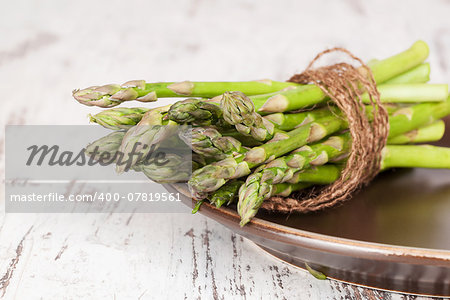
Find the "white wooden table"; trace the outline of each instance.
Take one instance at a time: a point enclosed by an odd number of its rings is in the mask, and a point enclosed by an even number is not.
[[[71,97],[71,90],[95,84],[123,82],[132,79],[144,79],[148,81],[209,80],[245,80],[265,78],[284,80],[297,71],[301,71],[317,52],[331,46],[344,46],[363,58],[381,58],[402,50],[420,38],[426,40],[431,48],[432,79],[436,82],[448,82],[450,71],[450,1],[324,1],[209,1],[203,0],[181,1],[49,0],[31,1],[2,1],[0,17],[0,124],[86,124],[86,114],[96,109],[79,105]],[[6,214],[2,211],[0,226],[0,297],[10,299],[245,299],[421,299],[409,296],[365,289],[327,280],[319,282],[307,273],[275,259],[250,242],[233,234],[219,224],[200,215],[172,214]],[[4,132],[0,136],[0,170],[4,170]],[[0,192],[3,207],[4,184]]]

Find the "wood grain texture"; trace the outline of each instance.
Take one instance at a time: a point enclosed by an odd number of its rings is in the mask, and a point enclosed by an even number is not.
[[[282,80],[303,69],[316,53],[328,47],[341,46],[366,59],[384,57],[403,49],[419,38],[426,40],[431,48],[432,82],[447,82],[449,77],[450,23],[448,1],[429,1],[426,5],[420,1],[308,1],[227,1],[223,0],[161,1],[87,1],[32,0],[3,2],[0,23],[0,111],[0,124],[87,124],[86,114],[98,109],[81,106],[71,98],[71,89],[112,82],[119,83],[132,79],[144,79],[149,81],[182,80],[246,80],[266,78]],[[4,183],[0,189],[1,200],[0,229],[0,297],[7,299],[334,299],[421,299],[425,298],[371,290],[328,280],[318,281],[304,271],[277,260],[252,243],[200,215],[176,214],[4,214]],[[4,175],[4,132],[0,132],[0,171]]]

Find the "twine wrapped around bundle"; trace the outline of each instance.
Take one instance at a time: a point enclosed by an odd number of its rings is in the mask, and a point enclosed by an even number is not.
[[[388,113],[381,104],[380,97],[373,75],[369,67],[347,50],[342,48],[333,48],[319,53],[312,61],[304,72],[293,76],[287,81],[303,84],[315,84],[336,104],[345,115],[347,119],[352,140],[351,150],[348,159],[339,179],[332,184],[322,189],[317,193],[313,193],[305,198],[301,198],[298,192],[287,198],[276,196],[264,201],[262,209],[287,213],[296,212],[304,213],[319,210],[333,206],[342,202],[349,198],[353,192],[370,182],[380,170],[381,152],[386,144],[389,131]],[[314,69],[313,65],[320,57],[333,52],[343,52],[353,60],[361,65],[358,69],[349,63],[339,63]],[[373,110],[373,120],[371,123],[365,113],[365,107],[362,101],[362,95],[364,91],[368,93]]]

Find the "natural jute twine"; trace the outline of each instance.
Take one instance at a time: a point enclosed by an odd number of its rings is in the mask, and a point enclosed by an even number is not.
[[[347,119],[352,140],[351,150],[349,154],[348,159],[339,179],[332,184],[322,189],[317,194],[312,193],[303,198],[297,192],[287,198],[275,196],[269,199],[263,203],[262,208],[285,213],[298,212],[304,213],[319,210],[333,206],[342,202],[349,198],[356,190],[370,182],[380,170],[381,152],[386,144],[389,131],[388,115],[386,109],[381,105],[380,96],[373,75],[369,67],[347,50],[342,48],[333,48],[320,53],[313,59],[304,72],[293,76],[287,81],[303,84],[315,84],[336,104],[345,115]],[[332,52],[342,52],[349,56],[354,62],[358,62],[361,66],[357,68],[347,63],[340,63],[313,69],[313,65],[321,56]],[[373,110],[373,118],[372,122],[367,118],[362,100],[363,91],[368,93]]]

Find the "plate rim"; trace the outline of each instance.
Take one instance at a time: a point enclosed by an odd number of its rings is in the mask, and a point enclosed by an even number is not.
[[[271,235],[270,239],[276,238],[277,242],[282,242],[286,244],[293,244],[308,248],[340,255],[387,261],[400,262],[424,265],[442,265],[446,267],[450,267],[450,250],[425,248],[387,244],[357,240],[333,236],[290,227],[256,217],[243,227],[240,227],[239,222],[240,219],[238,213],[226,207],[218,208],[205,201],[199,209],[200,213],[228,227],[233,227],[233,230],[245,234],[247,232],[258,236],[265,239],[270,238],[261,234],[264,233]],[[193,204],[196,202],[190,197],[189,192],[185,184],[169,185],[182,194],[188,200]],[[232,222],[226,223],[212,216],[217,216],[222,219],[227,219]]]

